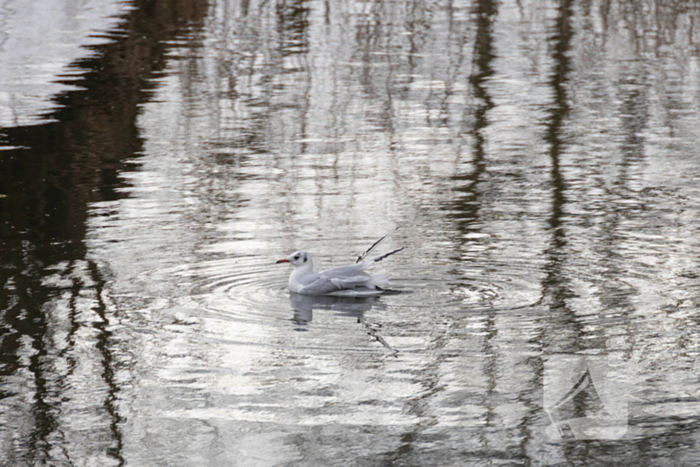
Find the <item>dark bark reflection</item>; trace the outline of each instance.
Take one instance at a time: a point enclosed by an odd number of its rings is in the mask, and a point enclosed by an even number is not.
[[[476,100],[473,112],[474,122],[469,132],[474,141],[470,171],[454,176],[456,181],[460,183],[454,191],[460,195],[453,202],[451,206],[454,210],[452,217],[458,218],[460,231],[471,231],[471,226],[478,218],[479,200],[481,193],[477,187],[479,180],[486,168],[485,159],[486,154],[485,145],[484,131],[488,126],[488,112],[494,105],[486,85],[488,80],[494,73],[492,66],[492,62],[495,57],[492,33],[492,26],[497,14],[497,3],[490,1],[479,1],[475,7],[473,14],[476,26],[473,63],[474,69],[469,79],[471,94]]]
[[[561,169],[561,160],[564,149],[562,134],[564,121],[569,110],[566,92],[567,75],[570,69],[569,59],[567,53],[570,49],[573,33],[570,22],[573,14],[571,2],[567,0],[561,4],[557,21],[551,41],[553,52],[554,69],[550,83],[554,96],[554,100],[546,130],[546,138],[549,148],[549,158],[551,163],[552,207],[549,222],[549,231],[552,237],[551,245],[545,252],[547,260],[546,268],[547,274],[542,285],[544,295],[549,301],[548,305],[555,315],[552,319],[562,320],[562,326],[572,323],[571,316],[572,312],[568,307],[567,302],[573,295],[563,268],[566,257],[567,240],[565,227],[562,219],[565,211],[566,199],[566,184]],[[574,351],[578,349],[573,347],[565,349],[559,348],[558,351]]]
[[[47,123],[0,129],[1,143],[12,148],[0,152],[0,193],[7,196],[0,200],[0,389],[2,400],[10,399],[28,388],[9,383],[23,374],[31,375],[33,396],[30,410],[20,410],[20,418],[31,412],[31,421],[16,420],[4,430],[31,425],[30,434],[15,447],[16,462],[45,463],[55,458],[55,451],[62,452],[65,462],[75,461],[62,443],[65,436],[60,419],[67,381],[76,369],[77,361],[72,348],[77,345],[93,345],[97,352],[104,394],[101,404],[111,439],[105,442],[106,455],[119,465],[124,464],[120,426],[122,419],[116,403],[120,389],[115,377],[117,363],[110,328],[110,314],[103,299],[104,280],[98,266],[85,260],[85,234],[90,202],[118,198],[118,173],[129,169],[128,159],[139,155],[142,143],[135,125],[141,103],[148,101],[154,78],[164,69],[172,39],[185,35],[202,23],[207,6],[205,1],[161,1],[135,0],[133,9],[122,18],[120,29],[106,33],[107,44],[89,48],[91,57],[72,64],[71,74],[82,76],[67,83],[80,88],[55,96],[57,110],[45,116]],[[49,316],[52,299],[70,295],[66,337],[63,342],[54,342],[56,330]],[[93,318],[81,320],[77,302],[83,296],[92,297]],[[93,342],[78,342],[81,326],[93,326]],[[57,272],[72,284],[67,289],[46,279]]]

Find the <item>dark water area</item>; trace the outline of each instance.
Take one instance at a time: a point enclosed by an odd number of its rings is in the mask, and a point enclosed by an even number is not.
[[[258,465],[627,465],[694,466],[700,462],[699,325],[700,283],[700,112],[700,6],[694,2],[534,1],[177,1],[0,2],[0,248],[0,465]],[[389,231],[385,249],[407,248],[374,267],[390,272],[392,293],[369,299],[297,296],[286,289],[289,269],[274,262],[301,248],[310,252],[318,269],[352,263],[360,252]],[[36,43],[40,29],[53,39]]]

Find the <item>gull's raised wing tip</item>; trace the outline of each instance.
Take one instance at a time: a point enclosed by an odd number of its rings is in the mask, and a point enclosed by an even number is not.
[[[372,251],[376,248],[387,238],[395,231],[399,229],[401,227],[397,227],[391,231],[372,244],[369,248],[358,256],[355,263],[356,264],[360,262]]]
[[[407,247],[401,247],[377,257],[373,258],[371,261],[374,263],[378,262],[382,260],[387,257],[399,252],[405,249]]]

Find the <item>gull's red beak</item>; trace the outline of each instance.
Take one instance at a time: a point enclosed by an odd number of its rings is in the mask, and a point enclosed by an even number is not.
[[[286,259],[282,259],[277,261],[276,260],[276,264],[283,263],[288,263],[290,262]]]

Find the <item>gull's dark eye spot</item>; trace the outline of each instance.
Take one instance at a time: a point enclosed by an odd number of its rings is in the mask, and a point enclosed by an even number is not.
[[[308,259],[305,255],[304,260],[304,262],[307,262],[307,258]]]
[[[300,259],[299,258],[299,255],[295,255],[294,258],[296,260]]]

